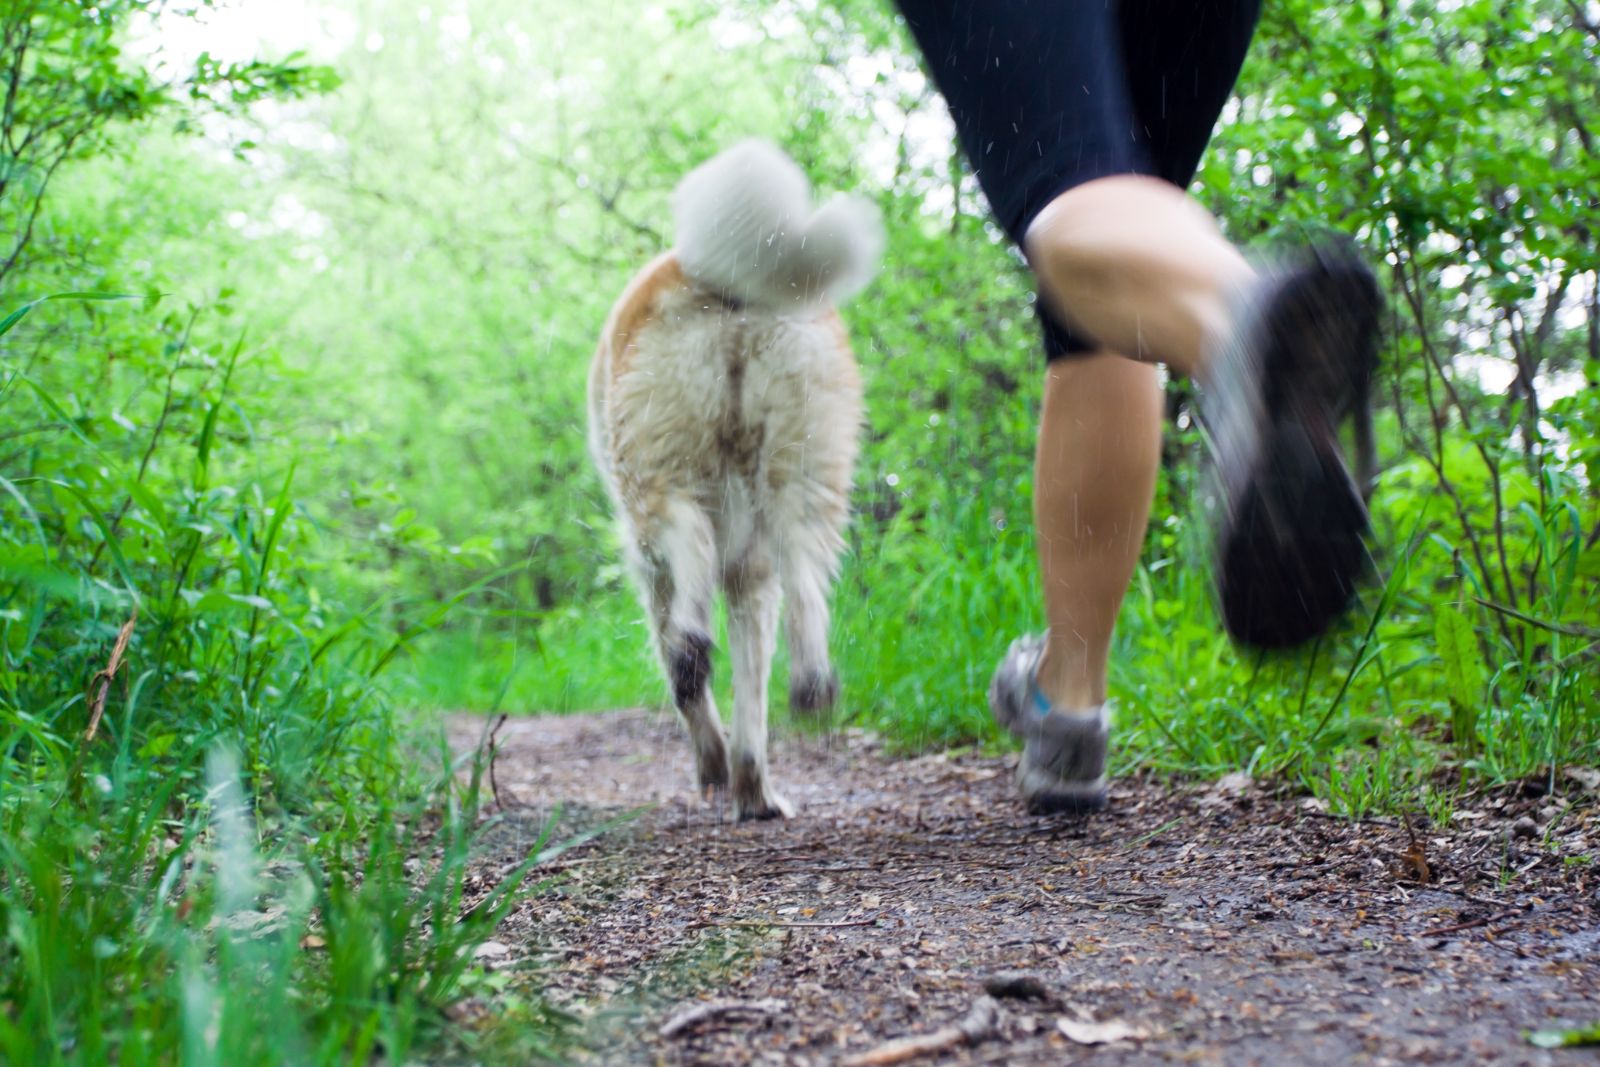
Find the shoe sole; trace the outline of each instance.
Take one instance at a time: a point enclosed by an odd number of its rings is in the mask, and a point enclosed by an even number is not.
[[[1029,811],[1036,814],[1061,813],[1085,814],[1104,810],[1108,797],[1106,772],[1110,727],[1110,711],[1103,705],[1095,714],[1083,716],[1067,716],[1057,712],[1033,724],[1018,767],[1018,788]]]
[[[1034,815],[1054,815],[1058,814],[1087,815],[1104,811],[1108,804],[1108,790],[1102,785],[1097,788],[1091,787],[1074,789],[1052,788],[1025,797],[1025,803],[1028,813]]]
[[[1356,408],[1367,403],[1371,376],[1376,360],[1381,297],[1373,274],[1357,258],[1341,252],[1325,252],[1288,274],[1266,298],[1250,335],[1266,421],[1248,474],[1228,502],[1218,546],[1217,573],[1221,613],[1228,632],[1239,643],[1266,648],[1290,647],[1317,637],[1348,609],[1369,559],[1365,541],[1370,525],[1366,507],[1345,463],[1336,428]]]

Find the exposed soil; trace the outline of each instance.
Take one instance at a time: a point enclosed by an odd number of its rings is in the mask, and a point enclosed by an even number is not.
[[[611,1064],[835,1064],[894,1040],[960,1024],[1001,972],[1024,973],[1000,999],[998,1025],[972,1024],[978,1041],[947,1030],[948,1048],[904,1061],[915,1063],[1432,1063],[1600,1063],[1600,1049],[1545,1051],[1528,1045],[1523,1031],[1600,1019],[1600,815],[1574,782],[1564,798],[1517,789],[1469,800],[1447,831],[1422,822],[1418,852],[1401,822],[1333,820],[1307,800],[1270,798],[1242,777],[1199,788],[1136,778],[1115,783],[1109,812],[1089,819],[1028,817],[1013,794],[1012,761],[971,754],[892,760],[861,733],[777,738],[772,755],[776,783],[801,810],[792,821],[737,825],[694,794],[688,743],[668,713],[636,712],[511,720],[500,730],[496,774],[504,816],[490,831],[484,879],[519,862],[559,802],[558,839],[646,805],[634,819],[547,862],[553,885],[512,914],[484,955],[496,967],[536,971],[550,999],[584,1019],[582,1060]],[[1132,1035],[1088,1046],[1065,1035],[1061,1023],[1084,1039],[1083,1022],[1122,1024]],[[686,1024],[679,1012],[711,999],[745,1004]],[[483,733],[482,718],[451,722],[457,745],[469,749]]]

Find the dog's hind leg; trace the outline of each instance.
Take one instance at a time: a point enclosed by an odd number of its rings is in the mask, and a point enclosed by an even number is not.
[[[710,523],[703,511],[688,502],[679,500],[668,503],[663,520],[655,526],[649,539],[638,544],[637,566],[645,589],[654,636],[673,695],[674,704],[685,720],[695,752],[698,777],[702,789],[725,790],[730,780],[726,743],[710,689],[711,661],[710,615],[715,554]]]
[[[732,788],[736,818],[741,820],[791,817],[794,808],[770,787],[767,765],[767,704],[769,671],[776,643],[776,633],[781,595],[777,579],[766,560],[748,559],[727,576],[729,643],[733,672],[734,705],[732,737]]]
[[[829,710],[838,698],[839,680],[831,665],[828,642],[830,616],[828,598],[840,538],[832,529],[811,524],[793,527],[784,543],[780,560],[786,606],[785,631],[790,653],[789,701],[791,709],[805,715],[819,715]]]

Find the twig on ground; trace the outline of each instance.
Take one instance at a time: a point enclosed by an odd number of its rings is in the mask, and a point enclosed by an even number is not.
[[[1424,887],[1428,891],[1447,893],[1478,904],[1490,907],[1501,907],[1507,903],[1505,900],[1491,898],[1474,894],[1463,889],[1434,883]],[[1523,905],[1525,910],[1528,905]]]
[[[837,873],[862,872],[882,872],[886,865],[882,862],[875,863],[843,864],[828,866],[805,866],[781,864],[755,869],[749,873],[765,876],[803,876],[807,877]]]
[[[498,732],[508,719],[508,714],[501,713],[487,733],[486,744],[488,755],[488,774],[490,782],[492,795],[497,809],[501,811],[507,810],[508,806],[502,799],[501,791],[496,776],[496,764],[498,756],[497,741]]]
[[[658,1033],[661,1038],[670,1038],[707,1020],[732,1015],[777,1015],[788,1011],[789,1005],[787,1001],[775,998],[765,998],[758,1000],[714,1000],[687,1005],[672,1014],[659,1028]]]
[[[874,926],[879,922],[878,916],[859,920],[825,921],[740,920],[701,920],[689,924],[689,928],[722,927],[749,928],[836,928]]]
[[[1401,828],[1399,823],[1389,818],[1373,816],[1352,817],[1345,815],[1308,809],[1297,809],[1293,814],[1297,817],[1324,820],[1352,826],[1375,826],[1394,829]]]
[[[964,1045],[976,1045],[994,1034],[999,1025],[1000,1011],[998,1002],[992,996],[984,996],[976,1000],[967,1014],[959,1023],[927,1034],[896,1039],[842,1061],[841,1067],[884,1067],[927,1055],[946,1051]]]
[[[1476,919],[1441,928],[1423,930],[1422,937],[1435,937],[1464,931],[1484,926],[1510,918],[1522,915],[1526,909],[1515,909],[1501,912]]]
[[[136,624],[138,612],[136,607],[133,613],[121,628],[112,650],[106,667],[91,678],[87,688],[90,717],[83,741],[88,744],[94,740],[103,715],[111,683],[121,666],[123,657]]]

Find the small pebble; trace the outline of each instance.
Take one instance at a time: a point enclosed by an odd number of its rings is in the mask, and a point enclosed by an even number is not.
[[[1538,834],[1538,826],[1531,817],[1523,816],[1515,821],[1512,826],[1513,835],[1520,838],[1532,838]]]

